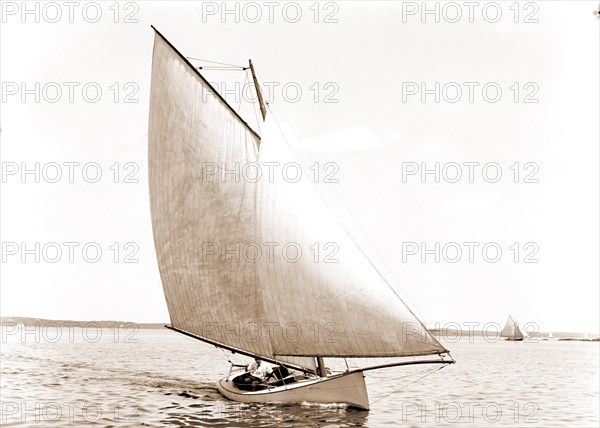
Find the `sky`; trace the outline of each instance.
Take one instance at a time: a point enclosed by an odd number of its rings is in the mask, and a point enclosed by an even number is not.
[[[85,320],[114,319],[142,322],[169,321],[153,245],[148,196],[147,141],[150,76],[154,25],[186,56],[244,66],[251,57],[268,100],[288,118],[306,145],[301,159],[335,165],[338,183],[323,189],[333,209],[407,303],[429,325],[503,324],[509,314],[541,331],[599,331],[599,315],[599,34],[596,2],[477,3],[471,10],[465,3],[422,2],[269,2],[229,3],[225,11],[222,2],[151,2],[119,2],[31,3],[26,11],[20,2],[3,2],[0,41],[2,187],[0,204],[2,253],[0,308],[2,315]],[[246,75],[243,71],[205,70],[205,77],[227,93],[226,99],[237,108]],[[259,128],[251,103],[243,99],[240,112],[252,126]]]

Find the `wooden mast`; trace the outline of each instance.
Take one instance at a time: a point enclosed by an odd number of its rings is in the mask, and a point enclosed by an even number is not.
[[[327,377],[327,374],[325,366],[323,357],[316,357],[317,367],[317,374],[321,377]]]
[[[263,122],[266,118],[266,108],[262,95],[261,89],[259,85],[251,59],[249,59],[249,67],[251,71],[256,91],[262,116],[263,120]]]

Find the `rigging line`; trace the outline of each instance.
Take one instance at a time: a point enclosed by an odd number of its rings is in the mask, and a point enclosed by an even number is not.
[[[416,379],[389,393],[381,397],[376,400],[371,402],[371,404],[377,403],[378,402],[400,391],[410,385],[430,375],[439,370],[443,369],[447,365],[443,365],[441,366],[436,368],[426,373],[422,376]]]
[[[428,330],[420,319],[416,316],[412,310],[404,301],[398,293],[387,280],[367,255],[339,218],[334,214],[338,222],[351,240],[386,284],[398,298],[406,308],[420,324],[432,340],[443,347],[439,341]],[[389,267],[385,262],[352,213],[339,194],[333,186],[329,186],[342,204],[347,213],[349,214],[352,220],[358,227],[364,237],[373,249],[383,265],[388,270],[392,277],[398,285],[404,292],[412,305],[416,306],[410,298],[398,280]],[[316,162],[316,158],[308,148],[291,122],[281,107],[276,104],[280,111],[296,134],[297,138],[301,142],[309,156]],[[324,196],[319,190],[315,183],[313,183],[315,189],[331,212],[333,211],[327,202]]]
[[[214,71],[212,70],[223,71],[245,71],[246,69],[247,68],[229,67],[208,66],[200,66],[195,68],[201,70]]]
[[[215,345],[216,348],[220,351],[222,355],[220,356],[223,358],[228,362],[234,367],[245,367],[248,365],[242,364],[237,364],[230,359],[228,354],[225,351],[225,350]]]
[[[232,64],[214,61],[203,59],[192,57],[185,57],[188,59],[200,61],[205,62],[222,65],[233,67],[236,67],[243,68],[243,66],[236,65]]]
[[[258,126],[259,133],[260,135],[261,130],[260,121],[258,117],[257,109],[256,108],[256,102],[252,102],[251,104],[253,105],[253,109],[256,121]],[[258,93],[257,95],[257,100],[258,98]],[[254,88],[255,90],[256,93],[256,88]]]
[[[233,365],[234,364],[229,357],[222,348],[215,346],[221,353],[222,354],[221,356],[226,359],[229,363]]]
[[[244,84],[243,84],[241,92],[240,102],[238,106],[238,114],[239,114],[244,98],[244,91],[249,80],[248,72],[247,68],[246,70]]]
[[[392,388],[398,381],[406,379],[423,374],[426,376],[430,373],[432,373],[436,370],[429,368],[425,368],[427,369],[420,370],[414,373],[411,373],[391,379],[387,382],[382,381],[381,379],[377,379],[379,384],[388,387]],[[384,398],[389,395],[382,396],[377,401]]]

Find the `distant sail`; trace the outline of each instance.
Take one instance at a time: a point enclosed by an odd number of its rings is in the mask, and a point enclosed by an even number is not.
[[[280,248],[275,253],[275,260],[261,260],[260,281],[264,288],[267,306],[275,315],[280,326],[294,325],[302,334],[294,338],[275,335],[272,348],[277,355],[288,355],[334,357],[380,357],[413,356],[448,352],[424,327],[389,286],[342,227],[316,190],[305,170],[297,181],[298,168],[294,164],[297,160],[291,146],[293,133],[282,134],[270,111],[264,124],[259,163],[279,162],[280,167],[270,180],[260,180],[257,204],[260,238],[264,242],[277,242]],[[286,165],[290,167],[285,178],[283,170]],[[282,249],[287,245],[289,252],[287,256]],[[299,248],[302,256],[296,257]],[[298,147],[297,142],[292,147]]]
[[[527,336],[527,333],[522,330],[519,325],[518,322],[513,319],[510,314],[505,325],[501,332],[500,336],[506,338],[516,340],[520,340]]]

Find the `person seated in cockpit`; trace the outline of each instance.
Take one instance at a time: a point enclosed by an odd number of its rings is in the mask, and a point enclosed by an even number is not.
[[[269,375],[271,371],[260,359],[256,358],[254,362],[247,366],[247,370],[251,375],[263,380]]]

